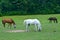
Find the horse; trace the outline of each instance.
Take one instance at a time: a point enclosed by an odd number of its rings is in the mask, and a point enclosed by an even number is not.
[[[29,30],[29,28],[28,28],[31,24],[35,25],[35,30],[36,32],[38,28],[38,31],[41,31],[42,30],[40,21],[37,19],[27,19],[23,21],[25,22],[24,23],[26,27],[26,32],[30,31]]]
[[[3,19],[2,18],[2,23],[5,29],[5,24],[8,23],[10,25],[7,25],[11,27],[9,28],[11,28],[12,23],[15,29],[16,27],[16,26],[15,22],[10,18],[5,19],[7,18]]]
[[[54,23],[58,23],[57,18],[55,17],[49,17],[48,19],[51,23],[53,20]]]

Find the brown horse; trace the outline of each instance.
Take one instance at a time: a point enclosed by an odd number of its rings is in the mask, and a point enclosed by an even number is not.
[[[51,17],[47,19],[51,22],[53,21],[54,23],[58,23],[57,18],[55,17]]]
[[[5,28],[5,24],[8,23],[11,29],[11,27],[12,23],[15,29],[16,27],[16,26],[15,22],[11,19],[4,19],[3,18],[2,23]]]

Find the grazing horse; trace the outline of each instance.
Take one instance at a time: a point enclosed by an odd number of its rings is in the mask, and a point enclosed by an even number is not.
[[[58,23],[57,18],[55,17],[51,17],[47,19],[51,22],[53,21],[54,23]]]
[[[12,23],[15,29],[16,27],[16,26],[15,22],[11,19],[4,19],[3,18],[2,23],[5,28],[5,24],[8,23],[11,29],[11,27]]]
[[[25,22],[24,23],[26,27],[26,30],[28,33],[29,29],[28,27],[32,24],[36,25],[35,26],[35,30],[36,32],[38,28],[38,31],[41,31],[42,30],[41,25],[38,19],[27,19],[23,21]]]

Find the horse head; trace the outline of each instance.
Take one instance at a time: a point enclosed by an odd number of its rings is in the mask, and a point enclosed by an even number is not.
[[[16,24],[12,25],[15,27],[13,28],[16,28]]]
[[[15,29],[16,27],[16,25],[14,21],[12,19],[12,22]]]

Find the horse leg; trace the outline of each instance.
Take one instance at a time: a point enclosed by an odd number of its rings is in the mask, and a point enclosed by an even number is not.
[[[57,19],[56,18],[56,23],[58,23]]]
[[[38,31],[41,31],[42,30],[41,25],[38,24]]]
[[[10,30],[12,25],[10,22],[8,26],[9,28],[10,26]]]
[[[28,32],[29,31],[28,26],[28,24],[26,24],[26,32]]]
[[[51,20],[48,22],[51,23],[53,21]]]
[[[10,24],[10,30],[12,25],[13,24]]]
[[[53,20],[54,22],[55,24],[55,20]]]
[[[37,30],[37,24],[35,24],[35,33]]]

